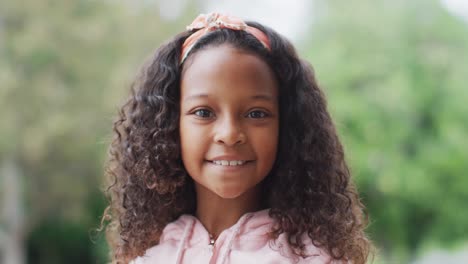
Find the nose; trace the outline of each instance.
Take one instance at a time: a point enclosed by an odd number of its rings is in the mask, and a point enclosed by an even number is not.
[[[228,146],[232,146],[245,143],[246,141],[246,136],[239,121],[234,118],[226,118],[220,122],[216,127],[216,129],[214,137],[214,141],[217,143],[223,144]]]

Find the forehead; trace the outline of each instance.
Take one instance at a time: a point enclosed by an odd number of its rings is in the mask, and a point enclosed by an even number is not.
[[[253,93],[268,94],[276,98],[278,91],[275,75],[269,66],[261,59],[256,55],[240,50],[228,45],[215,46],[197,52],[185,62],[184,69],[181,78],[181,93],[182,97],[191,95],[195,93],[223,93],[227,95],[234,92],[252,95]]]

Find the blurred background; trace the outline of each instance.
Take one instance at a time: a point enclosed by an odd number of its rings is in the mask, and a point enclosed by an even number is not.
[[[327,95],[330,110],[339,131],[353,175],[370,216],[369,234],[379,249],[375,263],[445,263],[468,263],[468,48],[468,1],[460,0],[353,0],[227,1],[147,0],[143,1],[77,0],[0,0],[0,263],[9,264],[39,263],[106,263],[108,255],[104,235],[94,230],[98,227],[106,201],[103,195],[103,165],[111,138],[112,121],[128,93],[129,86],[143,61],[162,43],[185,28],[200,12],[221,11],[267,24],[292,40],[301,56],[313,65],[319,82]]]

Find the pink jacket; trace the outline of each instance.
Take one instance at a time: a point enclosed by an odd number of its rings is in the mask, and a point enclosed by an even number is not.
[[[135,264],[151,264],[155,263],[172,264],[188,263],[193,264],[230,264],[234,263],[247,264],[251,263],[260,264],[306,263],[315,264],[335,263],[324,251],[316,247],[310,241],[306,245],[306,251],[309,257],[305,258],[294,255],[287,243],[287,239],[285,234],[280,235],[276,240],[269,240],[267,235],[273,224],[273,219],[268,216],[268,209],[256,212],[244,214],[235,225],[223,231],[216,240],[214,246],[210,245],[209,233],[196,217],[189,215],[182,215],[175,221],[167,225],[163,231],[159,244],[147,250],[144,256],[137,258],[130,263]]]

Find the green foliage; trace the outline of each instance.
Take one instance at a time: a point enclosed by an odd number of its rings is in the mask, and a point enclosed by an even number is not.
[[[131,2],[113,3],[106,1],[59,1],[53,0],[31,1],[0,1],[0,121],[0,160],[10,159],[21,169],[24,186],[26,221],[24,232],[28,239],[29,262],[34,263],[91,263],[96,259],[102,264],[107,254],[103,236],[96,236],[96,244],[90,244],[93,237],[87,234],[98,227],[105,204],[95,193],[101,191],[104,159],[109,144],[113,117],[128,91],[133,76],[141,63],[148,54],[189,21],[181,20],[172,23],[160,20],[158,6],[153,3],[135,3]]]
[[[370,232],[384,254],[411,254],[425,243],[436,242],[448,246],[468,239],[468,211],[464,209],[468,200],[468,162],[468,142],[465,137],[468,133],[468,91],[463,81],[468,70],[468,28],[466,24],[450,15],[435,1],[348,1],[346,5],[338,1],[321,2],[327,9],[319,17],[311,32],[310,46],[303,47],[307,56],[316,69],[317,76],[329,98],[330,108],[345,143],[348,159],[371,218]]]
[[[96,256],[94,256],[91,247],[92,243],[89,243],[88,232],[83,226],[76,223],[65,222],[55,219],[53,219],[44,221],[30,234],[28,244],[28,254],[29,262],[34,263],[55,264],[66,263],[74,263],[78,264],[85,263],[96,263]],[[98,262],[103,264],[106,259],[102,260]]]

